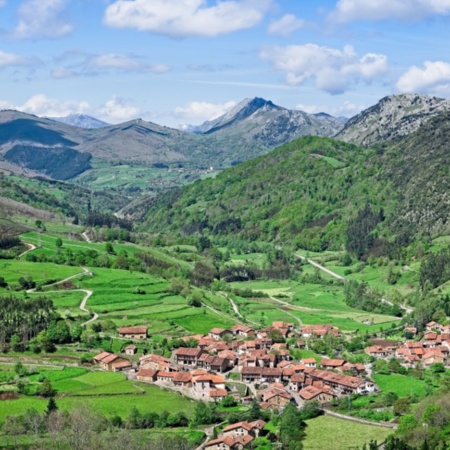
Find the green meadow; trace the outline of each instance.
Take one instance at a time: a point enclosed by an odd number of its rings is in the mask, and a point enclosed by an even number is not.
[[[324,415],[317,418],[306,421],[306,437],[303,443],[304,450],[344,450],[362,448],[365,443],[367,444],[372,440],[382,443],[393,430],[388,428],[367,425]]]
[[[424,395],[426,392],[426,382],[422,380],[409,376],[394,374],[385,375],[383,374],[377,374],[372,377],[374,381],[383,392],[394,392],[400,397],[411,396],[415,394],[420,395]]]
[[[51,380],[53,387],[57,390],[56,403],[60,409],[69,411],[79,405],[80,401],[108,417],[116,415],[126,419],[134,405],[142,412],[152,412],[161,413],[162,411],[183,412],[190,415],[194,407],[194,402],[175,393],[141,383],[127,380],[123,374],[106,372],[92,372],[82,368],[65,368],[57,370],[41,369],[39,373],[29,377],[31,383],[37,383],[45,377]],[[37,397],[20,396],[17,400],[2,400],[0,411],[0,423],[4,422],[7,416],[22,414],[27,410],[33,408],[40,412],[44,412],[49,400]]]

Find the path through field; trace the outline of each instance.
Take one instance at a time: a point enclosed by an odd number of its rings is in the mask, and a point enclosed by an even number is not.
[[[88,243],[91,243],[92,242],[88,236],[85,230],[83,233],[81,233],[82,238]]]
[[[37,247],[33,244],[25,242],[24,243],[27,247],[28,245],[28,250],[27,250],[19,255],[18,258],[20,258],[27,254],[28,253],[36,249]]]
[[[89,298],[92,296],[93,292],[92,290],[82,289],[68,289],[63,292],[81,292],[86,293],[80,304],[79,309],[89,314],[91,312],[86,308],[86,304]],[[43,286],[44,287],[51,287],[68,281],[74,278],[88,274],[91,274],[91,271],[87,267],[82,267],[83,272],[76,274],[59,281]],[[85,322],[81,324],[82,327],[98,319],[98,314],[93,312],[92,318]],[[36,288],[26,290],[27,293],[36,293]]]
[[[331,276],[344,282],[346,282],[346,279],[340,275],[330,270],[316,262],[303,256],[299,254],[295,255],[303,261],[305,261],[323,271]],[[414,307],[409,307],[403,304],[401,304],[398,306],[408,314],[410,314],[414,311]],[[391,305],[389,306],[394,306],[394,303],[384,298],[379,299],[383,303]]]

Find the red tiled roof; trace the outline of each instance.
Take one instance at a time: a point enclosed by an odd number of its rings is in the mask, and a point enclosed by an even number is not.
[[[101,360],[102,363],[107,364],[108,364],[119,358],[119,356],[114,354],[109,354],[111,355],[107,356]]]
[[[229,393],[225,390],[227,389],[212,389],[214,390],[210,390],[210,397],[213,398],[222,397],[226,397],[228,394]]]
[[[158,378],[174,378],[176,373],[172,372],[163,371],[159,371],[157,375]]]
[[[117,369],[129,367],[132,367],[132,363],[130,361],[126,360],[125,361],[115,362],[112,363],[112,366]]]
[[[93,360],[98,362],[103,360],[105,358],[112,354],[108,352],[103,352],[93,357]]]
[[[180,347],[175,351],[175,355],[180,356],[185,356],[198,357],[202,352],[202,350],[198,348],[190,348]]]
[[[156,376],[158,372],[158,370],[150,369],[145,369],[141,368],[137,373],[137,376],[149,378],[152,378]]]
[[[188,383],[189,382],[192,380],[192,376],[191,373],[187,372],[179,372],[174,374],[176,375],[173,377],[173,381],[176,382]]]
[[[123,327],[119,328],[119,334],[146,334],[147,332],[147,327],[143,326],[138,326],[134,327]]]

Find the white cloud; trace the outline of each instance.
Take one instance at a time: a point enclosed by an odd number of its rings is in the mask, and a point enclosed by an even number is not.
[[[346,101],[342,104],[333,106],[327,105],[311,105],[299,104],[294,108],[311,114],[315,114],[319,113],[324,112],[331,115],[335,117],[347,117],[349,118],[357,114],[371,105],[356,104],[350,101]]]
[[[298,19],[295,15],[291,14],[286,14],[280,19],[271,23],[268,28],[269,34],[276,36],[285,37],[289,36],[298,29],[304,27],[306,22],[302,19]]]
[[[67,0],[25,0],[19,8],[18,13],[19,20],[17,25],[12,31],[12,36],[18,39],[57,39],[65,36],[73,30],[72,24],[67,21],[67,13],[66,8]]]
[[[0,68],[2,68],[12,66],[16,66],[25,65],[27,64],[27,60],[23,57],[12,53],[5,52],[1,50],[0,51]]]
[[[89,54],[86,52],[68,52],[55,59],[56,63],[63,64],[58,66],[51,71],[52,78],[60,79],[78,76],[95,75],[101,72],[115,71],[148,73],[161,74],[170,71],[170,66],[163,64],[151,64],[144,62],[141,58],[131,55],[108,53],[96,55]]]
[[[440,95],[450,95],[450,64],[445,62],[439,61],[432,62],[430,61],[424,61],[424,68],[420,68],[416,66],[410,67],[399,79],[396,84],[397,89],[401,92],[412,93],[418,93]]]
[[[56,79],[60,79],[69,78],[76,75],[72,70],[65,67],[57,67],[51,70],[51,76]]]
[[[101,119],[110,122],[118,122],[130,120],[137,117],[141,114],[141,110],[137,107],[133,105],[132,101],[119,97],[115,96],[106,102],[102,107],[98,109],[98,114]]]
[[[123,55],[117,54],[108,53],[93,57],[90,61],[90,64],[96,67],[101,68],[105,68],[130,69],[135,69],[141,66],[136,60],[131,57]]]
[[[86,101],[61,101],[53,98],[49,98],[43,94],[37,94],[33,96],[22,105],[14,107],[14,109],[39,116],[58,117],[76,113],[80,114],[88,112],[90,109],[90,104]]]
[[[387,70],[387,56],[380,54],[369,53],[360,57],[356,54],[352,46],[345,46],[343,50],[324,47],[313,44],[293,45],[285,47],[273,47],[263,50],[260,55],[262,59],[270,62],[275,70],[285,72],[286,76],[286,82],[291,85],[297,85],[302,84],[311,79],[315,79],[316,87],[331,94],[340,94],[346,91],[353,85],[360,82],[370,83],[384,74]]]
[[[132,28],[142,31],[147,31],[173,37],[186,37],[190,36],[207,37],[222,35],[245,29],[251,28],[260,22],[271,5],[272,0],[266,0],[216,1],[215,6],[209,6],[207,0],[117,0],[106,8],[104,18],[104,23],[114,28]]]
[[[331,19],[342,23],[358,20],[380,21],[385,20],[391,20],[412,21],[424,19],[436,15],[444,15],[450,13],[450,0],[379,0],[375,1],[365,0],[339,0],[336,5],[336,9],[330,16]]]
[[[184,119],[190,123],[201,121],[212,120],[224,114],[235,106],[237,102],[231,101],[221,104],[217,104],[198,101],[194,101],[188,103],[183,106],[176,107],[174,113],[175,117]]]
[[[41,117],[63,117],[72,114],[88,114],[113,123],[121,122],[138,117],[141,113],[140,109],[133,105],[131,101],[118,97],[114,97],[106,102],[105,104],[99,107],[93,107],[86,100],[74,101],[61,100],[48,97],[44,94],[40,93],[32,96],[21,105],[14,104],[7,100],[0,99],[0,109],[13,109],[35,115]]]
[[[89,60],[89,65],[101,69],[120,69],[126,71],[149,72],[159,74],[168,72],[171,68],[164,64],[146,64],[131,56],[109,53],[108,54],[104,54],[93,57]]]

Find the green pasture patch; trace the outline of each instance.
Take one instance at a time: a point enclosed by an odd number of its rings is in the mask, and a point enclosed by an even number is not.
[[[124,374],[120,373],[112,372],[102,372],[90,372],[78,377],[77,376],[77,380],[90,385],[95,386],[99,386],[112,383],[116,383],[124,380],[125,378]]]
[[[188,333],[197,334],[207,334],[211,329],[215,327],[228,328],[232,327],[236,323],[224,317],[216,314],[209,310],[208,309],[204,315],[201,310],[196,314],[186,316],[182,316],[172,319],[177,325],[185,329]]]
[[[36,283],[42,283],[51,280],[62,280],[82,272],[82,270],[78,267],[56,265],[52,263],[37,263],[15,260],[0,260],[0,274],[9,284],[16,283],[20,277],[24,277],[31,276]]]
[[[91,387],[87,387],[78,391],[73,392],[72,395],[81,396],[89,396],[93,395],[97,396],[102,395],[132,394],[140,394],[142,391],[134,386],[132,381],[124,380],[119,382],[115,382],[104,385]]]
[[[366,443],[368,444],[370,440],[374,440],[380,443],[384,441],[388,435],[392,433],[392,429],[362,424],[346,420],[336,418],[324,415],[314,419],[306,421],[306,437],[303,443],[304,450],[347,450],[350,448],[360,448]]]
[[[39,374],[34,374],[29,377],[30,381],[38,381],[44,377],[52,382],[60,381],[62,380],[79,377],[87,373],[89,370],[82,368],[75,368],[65,367],[61,370],[39,370]]]
[[[75,391],[79,391],[85,389],[90,388],[91,386],[76,379],[66,379],[52,383],[53,388],[56,389],[58,395],[63,394],[69,394]]]
[[[159,414],[164,411],[175,412],[183,412],[189,416],[192,412],[194,407],[194,402],[178,394],[163,390],[155,386],[147,386],[140,384],[145,392],[140,391],[135,394],[124,394],[84,396],[82,400],[84,404],[86,404],[105,416],[110,417],[117,415],[126,420],[132,408],[136,406],[142,413],[155,412]],[[71,410],[80,404],[80,397],[66,396],[61,399],[57,399],[57,403],[61,410]]]
[[[395,374],[386,375],[380,374],[372,375],[373,380],[383,392],[394,392],[400,397],[410,396],[414,394],[423,395],[426,393],[425,385],[426,387],[426,382],[413,377]]]
[[[71,410],[79,406],[81,401],[107,417],[118,415],[126,419],[134,405],[142,412],[153,412],[160,413],[164,411],[175,412],[184,412],[189,417],[193,410],[195,403],[192,401],[175,393],[160,389],[155,386],[149,386],[141,383],[137,383],[145,392],[138,390],[133,394],[128,393],[126,394],[121,393],[110,395],[105,394],[88,396],[83,396],[82,400],[76,396],[66,395],[62,397],[58,395],[56,398],[56,403],[61,410]],[[48,403],[48,399],[24,396],[17,399],[1,401],[0,416],[0,426],[8,416],[25,414],[26,410],[34,408],[41,413],[45,411]],[[71,384],[69,388],[76,388],[76,384]],[[122,375],[118,374],[110,373],[106,375]],[[80,377],[74,381],[84,378]],[[100,383],[99,379],[94,381]],[[72,380],[64,380],[68,382]],[[62,391],[57,394],[64,393]]]

